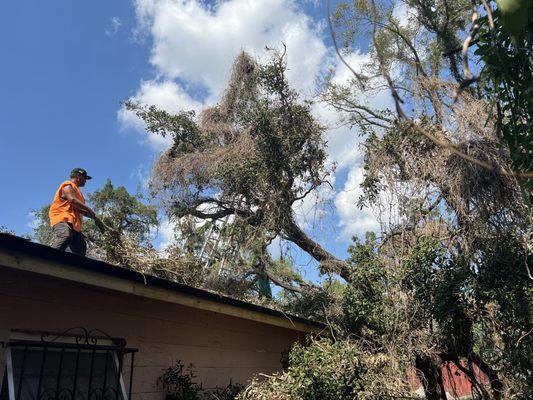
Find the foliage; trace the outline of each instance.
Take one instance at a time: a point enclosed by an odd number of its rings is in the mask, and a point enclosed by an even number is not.
[[[398,370],[393,359],[388,354],[380,353],[370,354],[363,350],[365,345],[351,340],[333,341],[329,339],[312,340],[307,346],[296,344],[290,352],[290,364],[287,371],[275,374],[267,379],[255,378],[249,386],[238,396],[239,400],[341,400],[382,398],[380,396],[393,397],[410,396],[408,384],[402,376],[402,371]]]
[[[175,365],[167,368],[162,375],[158,378],[157,382],[165,392],[166,396],[165,397],[166,400],[200,400],[201,398],[202,386],[193,381],[196,377],[193,372],[192,364],[186,367],[178,360]]]
[[[497,3],[502,16],[502,25],[514,42],[517,42],[527,29],[528,21],[531,21],[533,5],[529,0],[497,0]]]
[[[383,266],[376,254],[376,236],[372,233],[368,233],[366,237],[365,243],[360,243],[359,238],[353,237],[354,244],[349,247],[348,251],[350,255],[348,261],[351,277],[350,283],[346,288],[342,302],[343,316],[343,327],[345,331],[356,334],[360,336],[363,328],[369,328],[375,330],[381,330],[383,327],[380,321],[386,311],[383,300],[384,300],[386,289],[386,282],[384,278]]]
[[[210,392],[204,393],[204,400],[234,400],[244,388],[244,386],[238,383],[234,383],[230,381],[230,382],[226,387],[222,388],[217,388]]]
[[[526,195],[529,183],[523,174],[531,171],[531,26],[511,37],[502,14],[462,1],[435,2],[422,0],[405,1],[409,8],[404,21],[398,20],[393,11],[401,2],[388,3],[369,0],[352,5],[347,1],[335,14],[335,25],[348,53],[354,50],[353,44],[366,39],[371,47],[371,62],[363,66],[347,86],[331,81],[322,98],[345,114],[345,121],[366,136],[362,205],[372,205],[378,209],[394,209],[381,237],[352,246],[350,266],[355,274],[345,292],[343,303],[345,329],[380,344],[390,330],[395,330],[394,310],[407,306],[417,314],[405,327],[406,336],[420,338],[419,348],[399,344],[398,351],[408,357],[424,376],[426,397],[434,399],[444,396],[438,380],[440,362],[449,361],[459,364],[461,357],[477,365],[492,381],[488,390],[471,377],[477,396],[485,398],[529,398],[531,365],[520,356],[531,349],[531,320],[532,308],[530,269],[532,211]],[[363,93],[380,90],[384,79],[393,96],[398,117],[394,119],[391,110],[375,108],[365,103]],[[477,62],[475,69],[470,70],[469,57]],[[466,30],[470,36],[463,41]]]
[[[533,65],[531,61],[533,56],[533,21],[532,17],[533,5],[529,4],[529,14],[527,4],[523,4],[519,1],[498,1],[499,9],[492,13],[494,20],[494,28],[489,27],[488,15],[480,18],[479,39],[474,54],[478,56],[484,65],[481,77],[481,86],[483,90],[483,94],[488,100],[495,111],[499,137],[502,144],[509,150],[514,168],[519,171],[533,171],[533,141],[531,135],[533,124],[533,97],[530,90],[533,85]],[[524,185],[528,192],[532,194],[533,186],[533,179]],[[510,13],[505,12],[508,8]]]
[[[492,366],[509,380],[509,385],[524,391],[518,396],[524,398],[531,397],[531,389],[533,385],[532,364],[530,355],[533,348],[533,339],[530,334],[532,325],[533,305],[533,290],[530,279],[524,269],[524,263],[531,265],[533,253],[524,249],[523,245],[512,237],[498,239],[487,252],[485,256],[485,262],[476,269],[476,278],[473,282],[473,292],[475,319],[474,329],[478,337],[475,343],[476,349]]]
[[[50,222],[49,215],[50,205],[46,205],[37,210],[32,210],[32,214],[36,222],[33,228],[32,239],[39,243],[49,245],[52,240],[52,231],[50,226]]]
[[[312,117],[310,104],[299,101],[298,93],[291,89],[285,77],[286,66],[283,54],[275,53],[269,63],[259,64],[247,54],[243,53],[235,59],[229,84],[219,104],[204,110],[197,116],[192,112],[183,112],[173,115],[154,107],[127,102],[126,107],[137,114],[145,123],[148,131],[172,138],[173,144],[155,164],[152,176],[152,188],[162,199],[169,215],[175,219],[188,216],[204,220],[220,221],[228,229],[219,232],[225,240],[238,244],[240,253],[262,254],[267,245],[278,236],[294,243],[322,263],[324,270],[342,271],[344,264],[308,237],[296,224],[292,205],[325,183],[330,172],[325,166],[325,143],[323,137],[324,128]]]
[[[126,189],[122,186],[115,188],[109,179],[101,189],[88,195],[89,202],[102,221],[113,230],[117,230],[127,232],[141,244],[146,245],[151,242],[151,228],[158,225],[157,212],[155,207],[144,203],[144,199],[142,194],[130,195]]]
[[[337,280],[330,280],[319,286],[315,286],[306,288],[301,292],[296,293],[286,291],[282,293],[279,300],[281,305],[287,312],[314,320],[328,323],[328,319],[336,319],[341,312],[340,301],[346,286]]]
[[[531,287],[532,211],[527,196],[531,158],[531,24],[523,32],[509,31],[509,19],[474,3],[459,0],[443,2],[405,0],[408,12],[399,20],[394,11],[401,3],[369,1],[342,2],[332,16],[338,42],[343,44],[340,55],[356,51],[362,42],[370,47],[370,61],[353,69],[353,79],[345,85],[328,77],[322,99],[342,113],[345,122],[366,137],[363,190],[359,205],[393,212],[383,214],[382,236],[368,234],[364,242],[354,239],[347,265],[347,283],[340,297],[324,302],[335,346],[344,347],[360,367],[352,381],[345,379],[345,364],[328,356],[337,352],[328,346],[328,355],[320,352],[325,346],[314,343],[304,350],[296,349],[288,371],[265,380],[256,380],[244,393],[251,399],[345,398],[362,398],[369,392],[373,398],[394,397],[393,387],[383,385],[383,392],[367,391],[364,373],[369,358],[383,352],[395,360],[394,368],[383,373],[402,382],[402,372],[413,368],[420,372],[427,399],[446,399],[440,368],[443,362],[452,362],[472,380],[474,398],[531,398],[533,365],[527,358],[533,348],[531,331],[533,304]],[[376,107],[365,98],[382,90],[384,83],[394,97],[397,119],[391,109]],[[460,359],[477,366],[490,379],[490,388],[483,385],[471,371],[462,367]],[[340,368],[326,371],[323,361]],[[478,63],[471,72],[468,58]],[[353,344],[357,350],[353,354],[348,350]],[[490,16],[495,26],[489,29]]]
[[[11,235],[15,235],[15,232],[12,230],[3,225],[0,225],[0,233],[11,234]]]
[[[202,385],[195,382],[196,377],[192,363],[186,367],[182,364],[181,360],[177,360],[176,364],[166,369],[162,375],[158,378],[157,383],[165,392],[165,400],[233,400],[243,390],[243,385],[230,381],[228,385],[223,388],[217,387],[212,390],[203,390]]]
[[[151,245],[151,233],[159,224],[155,207],[144,203],[144,197],[140,194],[132,195],[122,186],[115,188],[109,179],[102,188],[88,195],[89,204],[102,221],[109,229],[103,233],[97,228],[93,220],[88,220],[84,229],[84,234],[89,242],[93,245],[93,254],[104,258],[111,263],[124,264],[124,252],[120,245],[122,237],[127,237],[128,242],[140,247],[146,247]]]

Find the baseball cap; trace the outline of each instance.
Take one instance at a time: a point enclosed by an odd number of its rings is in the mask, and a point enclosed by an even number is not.
[[[77,174],[79,174],[85,177],[84,178],[88,180],[93,178],[87,174],[86,170],[85,170],[81,168],[74,168],[71,172],[70,176],[72,177]]]

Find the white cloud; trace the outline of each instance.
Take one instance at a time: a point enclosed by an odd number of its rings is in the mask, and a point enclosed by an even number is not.
[[[335,164],[338,172],[350,167],[358,160],[360,156],[358,148],[361,139],[353,129],[345,125],[340,125],[340,117],[338,112],[328,105],[321,103],[315,103],[313,110],[314,113],[324,125],[328,127],[325,137],[327,144],[327,150],[328,156],[327,163],[330,165]]]
[[[219,3],[213,7],[208,7],[197,1],[185,0],[136,0],[135,5],[140,26],[152,36],[153,44],[150,60],[159,73],[170,79],[178,78],[197,84],[203,85],[209,92],[211,99],[217,99],[224,88],[232,61],[240,51],[245,50],[259,57],[265,54],[265,46],[280,47],[283,42],[289,50],[289,79],[300,89],[311,89],[321,65],[320,61],[326,52],[326,47],[321,39],[319,28],[312,20],[297,8],[293,0],[231,0]]]
[[[359,198],[363,193],[362,189],[360,185],[363,180],[363,172],[361,166],[357,165],[350,170],[342,191],[338,193],[335,199],[336,208],[339,216],[341,232],[341,239],[348,240],[355,235],[361,235],[367,231],[374,231],[379,230],[380,226],[375,214],[368,208],[359,209],[356,205]]]
[[[26,224],[31,230],[35,230],[39,225],[41,221],[40,220],[36,211],[30,211],[27,215],[27,224]]]
[[[164,253],[167,248],[171,245],[174,244],[177,238],[176,235],[176,223],[167,219],[163,219],[159,227],[158,231],[157,240],[159,241],[159,245],[157,247],[158,251]]]
[[[148,194],[151,169],[151,166],[147,164],[140,164],[130,175],[130,179],[137,180],[140,186],[140,190],[144,193]]]
[[[120,29],[122,25],[122,20],[118,17],[112,17],[110,21],[109,28],[105,30],[105,34],[108,36],[113,36],[117,34]]]
[[[404,27],[408,26],[411,19],[415,18],[416,10],[404,2],[403,1],[399,1],[394,4],[393,12],[392,14],[399,22],[400,26]]]

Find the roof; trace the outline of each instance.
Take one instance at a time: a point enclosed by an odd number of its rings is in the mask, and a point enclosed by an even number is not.
[[[324,332],[325,325],[321,323],[271,309],[216,293],[141,273],[129,268],[114,265],[101,261],[54,249],[10,234],[0,233],[0,266],[3,266],[68,280],[117,291],[173,303],[256,321],[303,332]]]

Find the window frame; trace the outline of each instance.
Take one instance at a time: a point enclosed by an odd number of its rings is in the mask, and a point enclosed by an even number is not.
[[[2,343],[5,350],[5,377],[7,381],[2,382],[2,386],[7,383],[7,390],[8,400],[17,400],[20,388],[15,388],[15,377],[13,363],[12,349],[16,348],[24,351],[21,379],[24,374],[24,366],[27,349],[38,350],[44,353],[51,349],[61,352],[60,369],[66,349],[78,351],[78,356],[83,352],[92,354],[90,376],[93,376],[94,368],[92,363],[97,352],[105,352],[106,356],[104,375],[107,369],[107,358],[110,354],[117,375],[116,400],[132,400],[132,387],[134,364],[134,357],[138,350],[126,347],[126,340],[119,338],[113,338],[99,330],[88,331],[84,328],[72,328],[62,333],[39,332],[24,330],[12,330],[12,338],[6,343]],[[130,355],[129,382],[127,392],[123,374],[124,370],[124,355]],[[75,384],[72,400],[76,400]],[[42,396],[44,392],[37,393],[37,400]],[[105,336],[95,336],[94,333],[101,333]],[[42,368],[38,379],[43,377]],[[22,379],[17,386],[22,387]],[[106,386],[101,389],[106,392]],[[76,369],[75,376],[79,373]],[[56,387],[57,392],[61,387]],[[88,400],[92,397],[90,393]],[[43,366],[45,361],[43,357]]]

